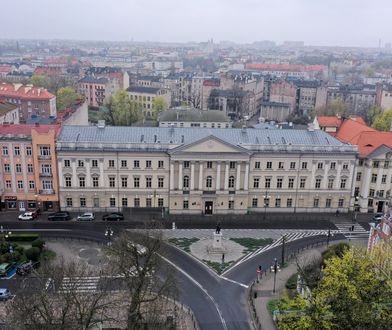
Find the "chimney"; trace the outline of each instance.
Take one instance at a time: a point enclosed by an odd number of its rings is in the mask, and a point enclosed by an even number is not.
[[[315,128],[314,129],[314,124],[313,123],[309,123],[308,126],[308,131],[310,132],[314,132]]]
[[[104,129],[105,127],[105,120],[98,120],[98,122],[97,127],[101,129]]]

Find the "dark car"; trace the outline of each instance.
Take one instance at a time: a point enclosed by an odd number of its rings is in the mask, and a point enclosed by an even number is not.
[[[23,276],[27,275],[34,269],[38,268],[39,266],[39,262],[34,262],[30,260],[21,264],[17,267],[16,272],[18,275]]]
[[[383,217],[383,213],[378,213],[376,214],[375,214],[371,221],[371,222],[376,224],[376,225],[380,223]]]
[[[109,213],[111,214],[107,214],[103,215],[102,220],[105,221],[117,221],[124,220],[124,215],[121,213]]]
[[[53,213],[49,215],[48,216],[48,220],[55,221],[66,221],[71,220],[71,218],[69,212],[56,212],[58,213]]]

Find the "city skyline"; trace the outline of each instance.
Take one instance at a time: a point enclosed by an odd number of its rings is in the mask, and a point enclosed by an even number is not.
[[[296,0],[288,4],[281,0],[271,3],[265,1],[245,0],[240,5],[234,0],[209,2],[205,0],[184,3],[177,0],[160,1],[150,0],[141,2],[117,0],[110,2],[101,1],[97,3],[89,0],[56,3],[46,0],[39,0],[34,3],[20,0],[8,4],[10,12],[17,12],[19,17],[34,17],[34,20],[21,20],[15,25],[15,15],[2,18],[2,38],[11,39],[53,39],[76,40],[135,41],[170,42],[198,42],[213,39],[218,42],[228,40],[241,44],[264,40],[273,40],[279,44],[287,40],[303,40],[306,45],[321,46],[375,47],[392,41],[388,33],[388,8],[392,9],[392,4],[384,0],[379,0],[369,3],[362,0],[358,1],[349,0],[342,3],[336,0],[315,4],[307,0]]]

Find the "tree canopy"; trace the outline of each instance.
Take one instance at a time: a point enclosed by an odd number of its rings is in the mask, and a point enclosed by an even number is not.
[[[163,97],[156,97],[153,102],[153,117],[155,120],[157,119],[160,112],[168,108],[168,105],[166,101]]]
[[[375,116],[372,126],[374,128],[378,130],[384,131],[388,131],[391,129],[392,119],[392,109],[391,109],[389,110],[388,110]]]
[[[81,95],[74,90],[73,88],[69,87],[61,87],[57,92],[56,98],[56,102],[57,110],[61,110],[71,105],[77,100],[81,98]]]
[[[316,115],[321,116],[334,116],[338,115],[342,116],[346,114],[347,112],[347,107],[343,100],[339,97],[338,97],[329,104],[325,106],[321,107],[318,108],[314,110],[313,117]]]

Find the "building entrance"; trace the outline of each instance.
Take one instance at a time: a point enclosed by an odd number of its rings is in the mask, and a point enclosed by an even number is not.
[[[203,212],[207,215],[209,215],[213,214],[213,202],[211,201],[206,201],[205,204],[205,212]]]

